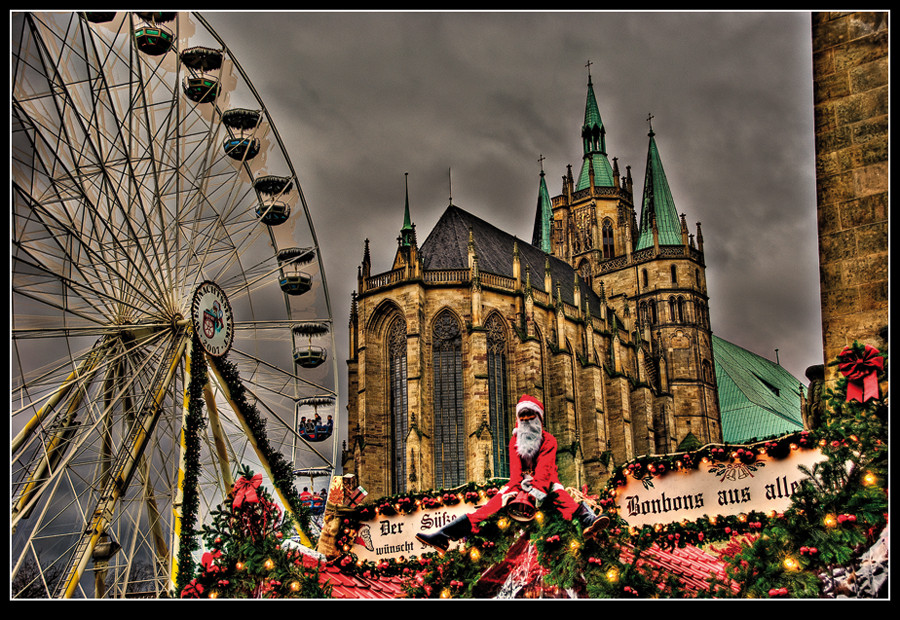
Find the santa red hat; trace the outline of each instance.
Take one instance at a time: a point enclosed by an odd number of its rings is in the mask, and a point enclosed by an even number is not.
[[[541,401],[528,395],[523,395],[519,400],[516,406],[516,412],[517,418],[523,411],[527,410],[535,413],[540,419],[543,424],[544,412],[544,408]]]

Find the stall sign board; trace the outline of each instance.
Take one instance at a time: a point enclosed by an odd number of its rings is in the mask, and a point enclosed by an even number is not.
[[[628,475],[626,484],[616,491],[618,514],[632,527],[696,520],[702,517],[729,516],[756,511],[782,513],[790,507],[793,495],[806,475],[799,467],[812,468],[815,463],[826,460],[821,451],[812,449],[793,450],[786,458],[771,459],[762,453],[752,464],[738,461],[704,463],[698,469],[667,472],[663,475],[639,479]]]
[[[386,560],[408,559],[412,555],[419,556],[436,550],[432,547],[422,543],[414,537],[421,532],[433,532],[461,516],[472,510],[472,506],[461,502],[455,505],[436,508],[420,509],[409,514],[381,515],[372,520],[360,522],[352,552],[361,560],[375,562]],[[458,546],[458,542],[451,544],[451,548]]]

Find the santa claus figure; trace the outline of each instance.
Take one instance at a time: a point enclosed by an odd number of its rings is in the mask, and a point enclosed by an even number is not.
[[[434,533],[419,533],[416,539],[444,553],[452,542],[477,531],[478,524],[506,507],[511,517],[524,521],[533,516],[537,509],[549,496],[563,517],[569,520],[578,519],[582,525],[584,538],[590,539],[609,524],[609,517],[605,515],[597,516],[587,504],[576,502],[566,491],[559,481],[556,463],[557,442],[553,436],[543,428],[544,407],[538,399],[524,394],[516,405],[516,426],[509,444],[510,464],[510,479],[493,498],[472,513],[459,517]]]

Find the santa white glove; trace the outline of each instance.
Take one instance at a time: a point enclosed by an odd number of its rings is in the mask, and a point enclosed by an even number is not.
[[[501,505],[505,507],[509,501],[510,501],[516,497],[517,493],[516,491],[510,491],[506,485],[500,489]]]
[[[543,492],[536,488],[532,488],[527,491],[529,495],[535,498],[537,506],[540,506],[543,502],[547,495],[547,494]]]

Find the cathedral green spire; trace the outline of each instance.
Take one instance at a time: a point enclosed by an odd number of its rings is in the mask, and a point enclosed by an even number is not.
[[[590,187],[590,172],[593,167],[594,181],[595,186],[614,186],[614,175],[607,157],[605,137],[606,132],[601,118],[592,83],[591,77],[589,72],[588,88],[582,132],[583,148],[583,165],[575,189],[577,191]]]
[[[667,180],[655,140],[655,134],[651,127],[649,134],[649,145],[642,205],[640,229],[636,250],[654,246],[653,233],[654,220],[656,225],[660,245],[681,245],[683,241],[681,231],[681,224]]]
[[[408,188],[408,173],[405,173],[406,191],[405,206],[404,221],[400,233],[400,244],[403,246],[408,247],[414,244],[414,236],[415,232],[414,227],[411,221],[409,205]]]
[[[532,245],[549,254],[552,253],[552,246],[550,236],[552,213],[551,201],[545,180],[545,174],[542,167],[540,174],[540,180],[536,212],[533,234]]]

